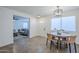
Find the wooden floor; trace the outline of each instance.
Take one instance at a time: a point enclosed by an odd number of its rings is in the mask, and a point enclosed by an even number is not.
[[[49,44],[47,47],[46,44],[46,39],[47,38],[38,36],[36,37],[35,37],[31,39],[30,39],[27,37],[20,37],[14,40],[14,44],[13,44],[3,47],[0,48],[0,52],[3,53],[3,52],[6,53],[69,53],[68,47],[67,49],[64,49],[60,50],[60,51],[54,48],[53,47],[50,51]],[[77,52],[79,52],[78,49],[79,51],[79,46],[77,44]],[[74,53],[74,49],[72,44],[72,53]]]

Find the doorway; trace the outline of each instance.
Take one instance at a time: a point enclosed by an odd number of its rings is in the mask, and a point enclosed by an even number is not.
[[[14,40],[19,39],[26,37],[29,37],[30,29],[30,21],[28,17],[24,17],[15,15],[13,15],[13,36]]]

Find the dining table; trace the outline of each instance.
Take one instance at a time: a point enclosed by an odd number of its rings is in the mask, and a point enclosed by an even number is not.
[[[60,33],[54,32],[50,32],[47,34],[50,34],[54,36],[56,39],[57,37],[57,49],[60,50],[61,48],[61,41],[66,40],[66,38],[69,38],[71,36],[76,36],[76,33],[72,33],[64,32]]]

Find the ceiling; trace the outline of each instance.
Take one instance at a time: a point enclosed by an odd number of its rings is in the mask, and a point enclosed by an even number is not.
[[[52,15],[54,10],[56,9],[56,6],[6,6],[4,7],[8,8],[18,11],[23,12],[29,14],[33,16],[43,16]],[[77,6],[61,6],[59,7],[65,11],[63,12],[70,11],[75,9],[79,9],[79,7]]]

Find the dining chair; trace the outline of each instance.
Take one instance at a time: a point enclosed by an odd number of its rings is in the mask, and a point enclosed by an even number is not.
[[[62,40],[60,42],[60,50],[62,45],[63,45],[63,48],[67,48],[68,46],[66,42],[66,37],[61,37]]]
[[[69,36],[67,39],[67,43],[69,46],[69,50],[71,54],[71,44],[74,44],[75,54],[77,51],[76,44],[75,39],[76,41],[76,36]]]
[[[52,46],[52,44],[53,46],[56,41],[55,36],[51,34],[47,34],[47,36],[46,47],[48,45],[48,41],[50,41],[50,50]]]

